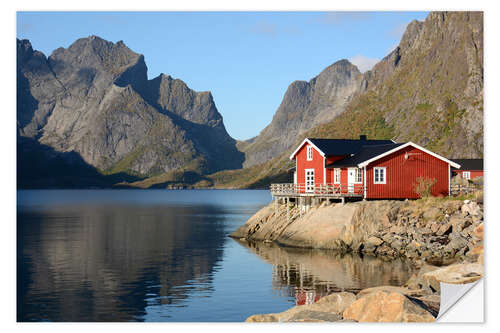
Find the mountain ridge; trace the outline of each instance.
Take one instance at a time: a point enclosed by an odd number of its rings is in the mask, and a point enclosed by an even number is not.
[[[151,80],[147,79],[147,66],[143,56],[131,50],[122,42],[112,43],[96,36],[78,39],[67,48],[57,48],[48,58],[40,52],[33,49],[29,40],[17,40],[18,62],[17,66],[18,84],[17,128],[18,136],[35,139],[39,143],[62,153],[74,151],[80,155],[85,163],[96,168],[104,175],[123,173],[144,178],[179,169],[191,169],[201,174],[240,167],[244,156],[236,149],[236,141],[229,136],[210,92],[194,92],[182,81],[163,74]]]

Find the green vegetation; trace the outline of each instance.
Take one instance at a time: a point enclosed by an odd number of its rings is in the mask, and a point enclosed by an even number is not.
[[[130,153],[125,156],[117,163],[111,168],[102,172],[105,175],[109,175],[118,173],[122,172],[133,175],[137,175],[137,173],[130,169],[132,165],[145,151],[145,147],[141,145],[134,150]]]

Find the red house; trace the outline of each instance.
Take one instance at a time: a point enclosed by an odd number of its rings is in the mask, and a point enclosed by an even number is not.
[[[414,192],[414,185],[418,177],[437,179],[431,191],[433,195],[449,195],[451,167],[460,169],[460,165],[411,142],[401,143],[396,143],[391,140],[367,140],[365,136],[360,136],[360,140],[306,138],[289,157],[296,162],[296,169],[294,175],[294,191],[305,195],[310,194],[329,194],[341,196],[355,196],[370,199],[393,199],[416,198],[420,197]]]
[[[453,162],[460,164],[461,168],[459,169],[452,168],[452,177],[460,174],[462,178],[466,179],[471,180],[475,178],[484,176],[483,163],[483,159],[454,159]]]

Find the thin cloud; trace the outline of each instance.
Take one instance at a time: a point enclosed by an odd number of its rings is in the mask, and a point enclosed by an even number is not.
[[[374,58],[370,58],[363,55],[357,55],[350,58],[349,59],[350,62],[358,67],[359,71],[363,73],[373,68],[373,66],[381,59]]]
[[[342,24],[348,22],[357,22],[371,19],[374,13],[370,12],[327,12],[316,17],[316,21],[320,23],[327,24],[335,25]]]

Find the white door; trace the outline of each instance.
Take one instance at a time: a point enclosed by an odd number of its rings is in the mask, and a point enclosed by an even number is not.
[[[349,168],[348,171],[348,192],[350,193],[354,193],[355,174],[355,169],[353,168]]]
[[[307,169],[305,170],[306,182],[306,192],[314,192],[314,169]]]

